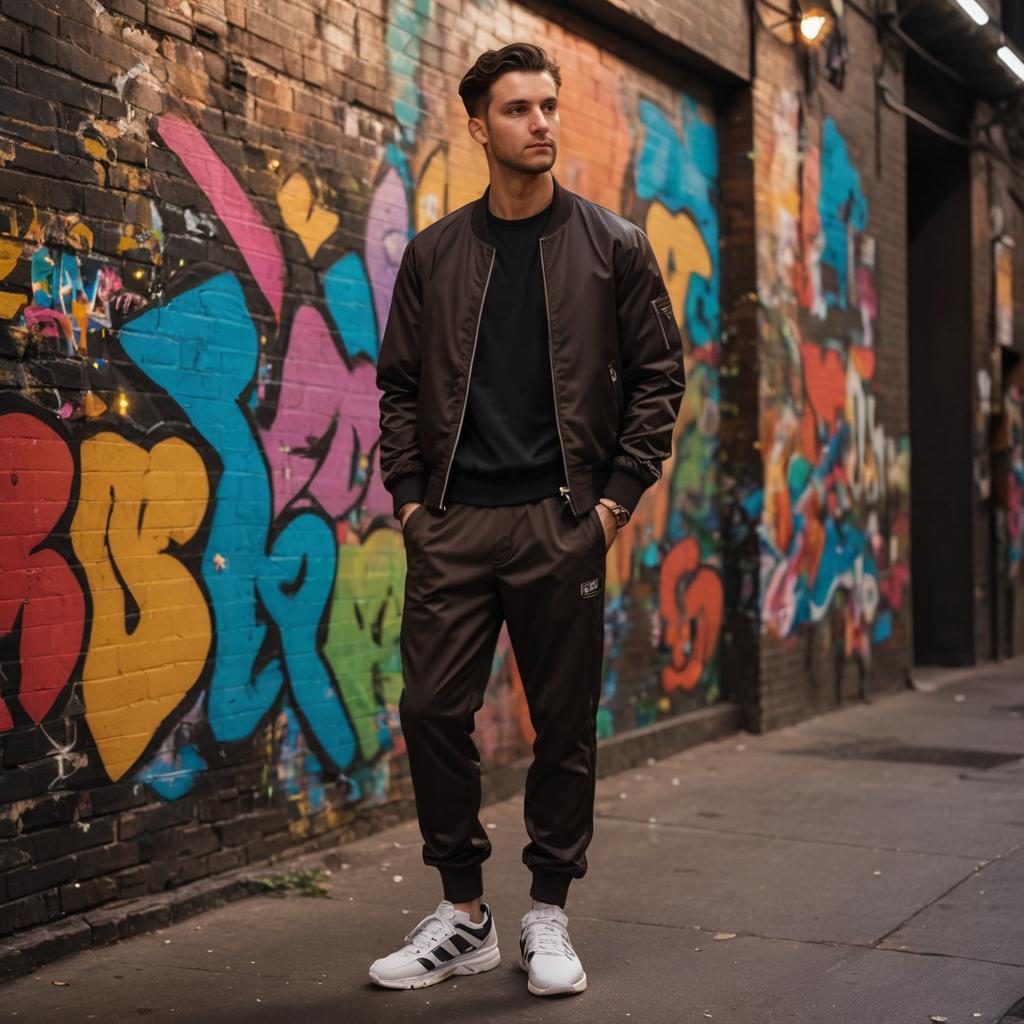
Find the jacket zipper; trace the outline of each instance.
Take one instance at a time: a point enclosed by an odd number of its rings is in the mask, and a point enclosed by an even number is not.
[[[462,407],[456,435],[447,467],[439,503],[440,508],[443,512],[446,508],[444,502],[450,474],[458,442],[460,437],[467,405],[473,367],[486,296],[491,278],[497,250],[492,249],[490,262],[480,302],[480,306],[477,318]]]
[[[551,322],[547,280],[544,260],[543,237],[537,241],[540,248],[540,259],[544,292],[545,309],[548,329],[548,339],[549,361],[551,373],[552,393],[556,424],[565,475],[566,485],[559,488],[562,497],[568,504],[574,516],[579,517],[569,486],[569,477],[564,445],[558,412],[558,405],[554,369]]]

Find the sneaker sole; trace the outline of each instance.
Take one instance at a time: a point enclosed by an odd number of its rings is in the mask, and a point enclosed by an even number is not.
[[[372,971],[368,972],[371,980],[376,984],[385,988],[403,990],[417,989],[434,985],[454,975],[468,975],[486,972],[495,968],[500,964],[500,950],[495,946],[488,949],[476,951],[472,954],[468,954],[460,961],[453,961],[427,974],[408,979],[381,979]]]
[[[528,991],[532,994],[538,996],[548,996],[568,994],[577,994],[585,990],[587,986],[587,978],[585,972],[578,981],[570,985],[554,985],[544,988],[536,986],[528,980]],[[518,966],[529,975],[529,968],[520,955]]]

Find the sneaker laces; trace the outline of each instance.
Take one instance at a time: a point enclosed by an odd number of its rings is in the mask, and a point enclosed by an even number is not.
[[[443,903],[436,911],[422,919],[404,938],[405,948],[412,952],[418,953],[427,951],[448,936],[452,930],[451,925],[453,910],[446,909]]]
[[[528,950],[532,949],[535,953],[564,956],[573,960],[575,957],[565,924],[561,919],[552,915],[528,915],[524,921],[523,932]]]

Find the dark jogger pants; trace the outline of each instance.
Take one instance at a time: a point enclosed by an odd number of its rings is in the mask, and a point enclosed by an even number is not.
[[[450,503],[444,513],[421,506],[405,522],[407,572],[400,645],[405,687],[399,705],[422,835],[424,863],[440,869],[445,899],[465,903],[483,894],[481,865],[491,854],[491,843],[478,818],[481,799],[479,752],[471,736],[476,711],[482,706],[501,623],[506,620],[536,735],[525,791],[525,822],[529,840],[522,857],[532,874],[531,898],[564,906],[571,878],[581,878],[587,870],[585,852],[593,833],[597,709],[601,690],[606,542],[601,521],[593,508],[577,520],[558,495],[523,504],[493,508]]]

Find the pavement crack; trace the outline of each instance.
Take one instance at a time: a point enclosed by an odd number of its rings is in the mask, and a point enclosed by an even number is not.
[[[838,840],[811,838],[757,832],[738,829],[719,828],[697,824],[688,824],[658,821],[654,827],[660,828],[693,830],[713,834],[733,835],[742,837],[781,840],[805,844],[845,847],[882,852],[930,856],[948,859],[969,861],[975,864],[981,857],[953,854],[905,848],[897,848]],[[651,825],[646,819],[634,818],[624,815],[613,814],[597,811],[596,816],[602,819],[641,825]]]
[[[918,908],[904,920],[874,941],[873,945],[877,947],[889,937],[904,927],[918,916],[948,896],[976,874],[983,868],[1005,859],[1004,856],[985,861],[977,866],[967,875],[953,883],[948,889],[940,893],[924,905]]]
[[[860,943],[843,940],[811,939],[744,930],[735,930],[731,927],[714,928],[700,925],[686,925],[575,914],[573,920],[585,920],[594,922],[694,932],[699,935],[711,937],[718,931],[734,931],[735,938],[750,938],[767,941],[790,942],[802,945],[927,957],[935,957],[953,960],[1020,968],[1020,964],[983,957],[959,955],[932,951],[881,947],[874,943]]]

